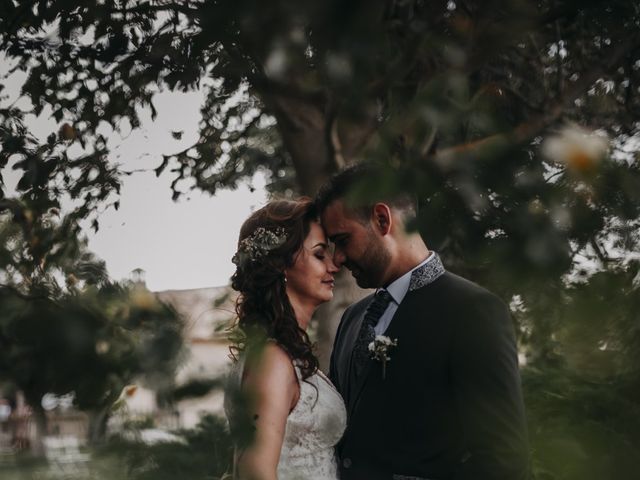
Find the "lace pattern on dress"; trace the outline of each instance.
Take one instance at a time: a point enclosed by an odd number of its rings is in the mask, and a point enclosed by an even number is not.
[[[330,381],[322,372],[318,371],[303,381],[300,367],[294,361],[294,369],[300,384],[300,397],[287,419],[282,448],[277,470],[279,480],[309,479],[328,480],[337,480],[338,476],[334,448],[342,436],[346,427],[346,409],[342,398]],[[233,388],[240,388],[244,364],[242,357],[232,368],[228,384]],[[234,408],[231,404],[231,395],[225,395],[225,412],[231,425],[234,417]]]

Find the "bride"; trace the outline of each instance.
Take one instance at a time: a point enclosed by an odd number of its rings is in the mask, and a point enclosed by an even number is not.
[[[236,441],[236,453],[234,461],[234,477],[242,479],[304,479],[337,480],[337,474],[334,447],[340,439],[346,426],[346,411],[342,398],[325,375],[320,370],[306,331],[315,308],[333,297],[334,275],[339,269],[333,263],[326,238],[318,222],[316,212],[310,200],[295,201],[280,200],[271,202],[251,215],[241,227],[237,252],[233,260],[237,268],[232,278],[232,287],[239,292],[236,311],[238,319],[232,347],[234,362],[225,397],[225,410]]]

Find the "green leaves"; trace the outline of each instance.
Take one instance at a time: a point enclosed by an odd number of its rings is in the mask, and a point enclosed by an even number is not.
[[[29,401],[36,402],[46,393],[64,394],[72,393],[80,409],[107,409],[117,400],[123,387],[141,376],[156,387],[165,387],[170,383],[181,356],[183,341],[182,322],[175,310],[159,301],[141,285],[119,285],[110,282],[104,263],[87,250],[86,241],[80,237],[80,228],[72,214],[60,218],[59,211],[33,201],[21,202],[5,201],[6,213],[0,215],[0,272],[2,276],[0,311],[0,381],[13,385],[24,392]]]
[[[164,386],[175,370],[182,346],[181,324],[175,312],[152,298],[142,305],[133,290],[108,284],[83,290],[76,289],[72,294],[63,294],[54,300],[44,297],[38,299],[15,297],[13,302],[3,302],[2,311],[3,324],[0,330],[0,340],[7,346],[2,353],[2,363],[9,367],[3,371],[2,380],[16,385],[34,400],[47,393],[64,394],[71,392],[75,393],[75,401],[81,409],[104,408],[117,399],[122,388],[141,376],[155,387]],[[3,294],[11,299],[11,291],[2,289]]]
[[[637,438],[616,421],[613,433],[605,433],[608,420],[581,413],[597,424],[580,425],[579,417],[568,417],[581,402],[597,403],[595,394],[566,396],[561,388],[590,390],[594,374],[603,384],[620,385],[619,371],[637,378],[637,267],[630,259],[640,248],[640,169],[632,139],[640,133],[638,2],[615,1],[465,2],[349,2],[169,1],[77,2],[54,0],[28,8],[20,2],[3,2],[0,7],[0,36],[7,61],[28,72],[22,92],[36,115],[49,110],[58,124],[45,141],[33,137],[24,119],[30,113],[11,106],[0,110],[0,168],[13,163],[21,172],[20,199],[0,199],[0,212],[7,212],[0,262],[18,295],[82,292],[105,288],[104,265],[85,257],[76,222],[85,218],[97,230],[99,206],[116,202],[122,166],[112,165],[101,125],[118,132],[123,125],[139,128],[144,109],[155,119],[153,93],[165,89],[204,91],[197,142],[163,154],[154,173],[173,175],[173,199],[180,198],[182,180],[213,194],[222,188],[234,188],[260,171],[266,175],[270,192],[313,194],[315,186],[340,166],[364,160],[380,164],[383,174],[376,185],[363,187],[362,195],[400,192],[417,198],[420,206],[414,226],[443,257],[448,267],[492,289],[513,305],[524,354],[541,372],[539,389],[529,393],[530,412],[545,426],[537,437],[536,468],[541,478],[605,478],[618,467],[589,460],[604,452],[622,465],[626,461],[604,447]],[[541,154],[543,140],[568,120],[590,130],[603,130],[614,141],[612,155],[587,170],[571,169]],[[153,333],[145,329],[156,310],[132,310],[125,323],[151,341]],[[76,210],[59,222],[50,212],[66,194],[78,203]],[[543,439],[574,460],[571,472],[543,446]],[[551,366],[573,376],[571,383],[557,388]],[[569,398],[558,415],[545,417],[546,408],[559,398]],[[119,383],[117,374],[108,383],[86,384],[89,391],[104,391]],[[624,406],[606,399],[603,418]],[[187,136],[178,131],[169,133],[177,143]],[[553,393],[544,401],[536,399],[536,391]],[[638,408],[633,396],[624,397],[630,408]],[[163,349],[173,352],[177,346],[168,340]],[[163,360],[145,350],[154,363]]]
[[[553,368],[543,370],[527,369],[524,373],[523,384],[527,401],[530,440],[533,456],[533,471],[536,479],[562,480],[595,479],[613,476],[619,478],[631,478],[639,466],[638,444],[640,428],[637,421],[638,406],[634,396],[637,392],[638,385],[623,377],[602,381],[582,378],[570,370]]]

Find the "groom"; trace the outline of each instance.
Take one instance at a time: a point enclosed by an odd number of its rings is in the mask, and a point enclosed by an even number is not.
[[[434,479],[477,480],[518,480],[528,478],[528,446],[515,340],[508,307],[493,294],[473,283],[445,270],[437,254],[429,251],[419,234],[405,231],[406,222],[416,213],[409,198],[387,198],[365,205],[353,204],[351,192],[363,178],[373,173],[368,167],[352,167],[335,176],[320,191],[317,200],[323,226],[329,238],[335,245],[334,263],[348,267],[360,287],[377,289],[376,293],[352,305],[345,311],[337,332],[331,359],[330,377],[346,401],[349,423],[338,449],[341,480]],[[378,334],[398,343],[385,349],[390,361],[373,358],[368,346]]]

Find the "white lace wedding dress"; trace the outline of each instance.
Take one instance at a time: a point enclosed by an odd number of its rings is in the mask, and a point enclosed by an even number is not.
[[[346,427],[346,409],[342,398],[330,381],[320,370],[303,381],[300,370],[294,362],[294,368],[300,382],[300,396],[296,405],[288,416],[282,448],[277,470],[278,480],[337,480],[338,476],[334,448],[342,436]],[[239,390],[244,362],[240,360],[233,365],[230,375],[228,388]],[[231,424],[235,414],[231,395],[225,395],[225,412]]]

